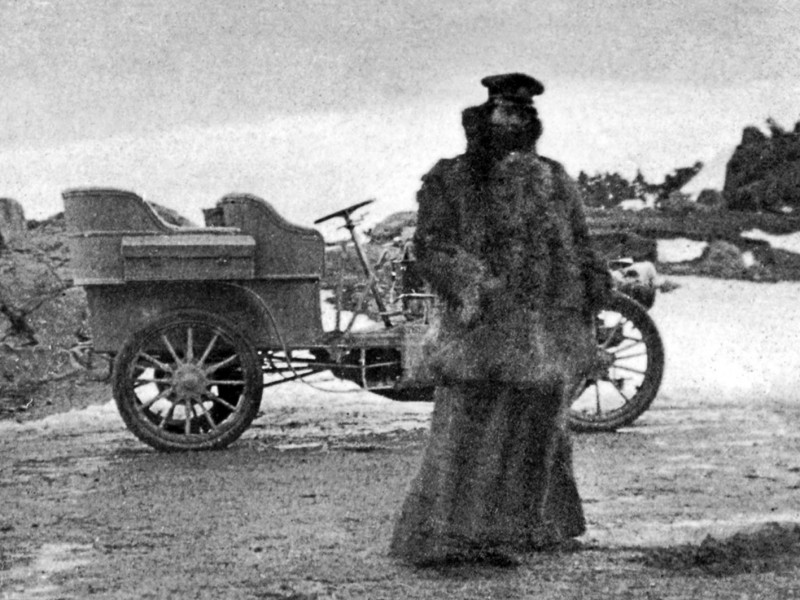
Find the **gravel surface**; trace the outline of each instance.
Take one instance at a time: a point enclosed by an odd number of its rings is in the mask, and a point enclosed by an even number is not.
[[[332,381],[317,381],[314,387],[299,383],[269,389],[255,425],[228,451],[161,455],[143,446],[125,430],[111,402],[24,422],[0,421],[0,598],[522,598],[800,598],[800,396],[796,386],[800,314],[793,310],[800,283],[760,284],[680,277],[678,290],[659,296],[652,313],[664,337],[668,361],[662,390],[651,409],[632,426],[614,433],[575,437],[576,470],[590,528],[577,552],[526,555],[517,569],[474,566],[435,571],[411,569],[386,557],[393,519],[420,462],[431,406],[423,403],[394,403]]]

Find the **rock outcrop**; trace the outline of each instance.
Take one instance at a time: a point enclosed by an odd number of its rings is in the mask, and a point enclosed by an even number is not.
[[[800,207],[800,121],[795,125],[792,131],[785,130],[772,120],[768,120],[769,135],[752,126],[744,128],[741,142],[737,147],[727,165],[723,194],[728,208],[732,210],[748,211],[797,212]]]
[[[725,208],[725,200],[722,192],[715,189],[705,188],[699,194],[696,200],[697,204],[708,208],[712,210],[721,210]]]
[[[398,238],[405,240],[410,240],[417,222],[417,216],[416,211],[401,211],[390,215],[374,226],[370,232],[370,236],[373,241],[380,243],[384,243],[389,242]]]
[[[39,418],[58,408],[81,407],[93,401],[107,401],[110,394],[105,383],[95,381],[87,363],[94,362],[106,371],[109,363],[104,357],[95,357],[86,343],[89,337],[86,321],[88,307],[83,289],[69,285],[68,251],[63,213],[43,221],[31,221],[19,236],[18,222],[7,245],[0,249],[0,420],[8,418]]]
[[[24,212],[22,207],[16,200],[9,198],[0,198],[0,248],[4,247],[24,236],[26,229],[26,222]]]

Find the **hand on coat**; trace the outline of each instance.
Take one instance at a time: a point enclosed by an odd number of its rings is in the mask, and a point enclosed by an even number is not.
[[[502,293],[505,288],[503,280],[494,278],[487,278],[465,288],[460,296],[460,306],[458,316],[461,324],[467,326],[478,320],[481,314],[492,301],[493,297]]]
[[[465,326],[470,325],[477,320],[481,312],[480,305],[480,295],[478,287],[474,284],[464,289],[459,296],[460,305],[458,309],[458,319],[461,324]]]

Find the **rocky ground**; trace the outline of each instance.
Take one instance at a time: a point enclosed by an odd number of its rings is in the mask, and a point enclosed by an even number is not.
[[[427,435],[430,404],[391,402],[331,381],[280,386],[265,393],[261,416],[240,441],[226,451],[196,454],[158,454],[139,443],[125,429],[109,402],[40,419],[0,421],[0,597],[5,598],[479,598],[800,598],[800,404],[796,375],[800,367],[800,314],[793,310],[800,283],[771,284],[678,277],[679,288],[658,298],[652,314],[662,332],[667,354],[665,380],[653,407],[632,426],[613,434],[575,436],[576,469],[590,527],[578,552],[526,555],[517,569],[480,566],[421,571],[397,563],[385,555],[393,519],[418,465]]]
[[[83,289],[69,286],[66,269],[66,253],[62,236],[35,236],[11,249],[0,252],[0,304],[12,312],[20,324],[16,328],[7,315],[0,318],[0,420],[7,419],[22,421],[41,418],[50,414],[99,402],[108,397],[108,389],[104,381],[108,374],[108,360],[92,355],[86,342],[90,337],[86,323],[86,301]]]

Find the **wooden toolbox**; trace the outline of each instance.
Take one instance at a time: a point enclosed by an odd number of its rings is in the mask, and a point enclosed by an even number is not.
[[[123,261],[123,276],[125,281],[229,280],[253,279],[255,242],[250,235],[212,235],[198,234],[130,236],[122,237],[121,250]]]

